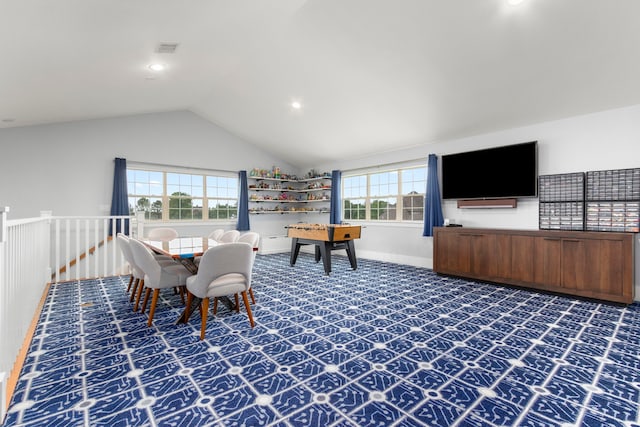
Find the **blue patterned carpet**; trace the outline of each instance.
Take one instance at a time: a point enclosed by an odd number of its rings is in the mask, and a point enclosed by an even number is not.
[[[256,328],[251,330],[244,310],[237,314],[226,309],[209,318],[206,341],[199,341],[199,317],[196,312],[187,326],[174,324],[182,309],[179,297],[168,291],[162,296],[152,329],[146,327],[146,315],[132,312],[125,290],[127,279],[121,277],[52,286],[7,416],[5,426],[364,426],[626,426],[640,426],[640,305],[620,307],[436,276],[431,270],[359,259],[358,271],[351,271],[344,257],[335,257],[330,278],[310,255],[301,255],[296,265],[290,268],[287,254],[257,256],[254,274]]]

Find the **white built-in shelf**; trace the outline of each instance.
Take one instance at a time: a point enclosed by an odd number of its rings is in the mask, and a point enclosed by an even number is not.
[[[289,210],[250,210],[249,212],[252,214],[297,214],[302,213],[306,214],[313,213],[329,213],[329,211],[327,210],[297,210],[293,211]]]
[[[257,176],[250,176],[247,178],[255,183],[248,187],[250,197],[248,202],[256,204],[265,203],[269,206],[276,204],[287,204],[292,208],[252,208],[248,211],[252,214],[283,214],[306,213],[328,213],[330,200],[329,196],[331,191],[331,176],[327,175],[314,177],[301,179],[293,178],[277,178]],[[324,204],[320,209],[308,209],[301,207],[309,203],[317,203]],[[295,199],[295,197],[304,197],[300,199]],[[302,196],[294,196],[294,194],[299,194]],[[288,183],[284,186],[280,183]],[[284,199],[278,199],[279,195]],[[303,194],[307,194],[306,198]]]

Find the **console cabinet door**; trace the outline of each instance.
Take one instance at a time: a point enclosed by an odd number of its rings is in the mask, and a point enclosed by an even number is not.
[[[490,279],[496,276],[497,267],[496,246],[496,234],[474,234],[470,235],[471,266],[470,264],[471,273],[480,278]]]
[[[549,237],[535,237],[535,282],[547,286],[561,286],[562,258],[562,239]]]
[[[625,270],[625,253],[624,242],[619,240],[562,239],[562,288],[568,291],[573,290],[580,291],[580,294],[603,298],[609,295],[623,295]]]
[[[586,247],[585,240],[577,239],[562,239],[562,273],[561,286],[566,290],[575,290],[584,287],[585,272],[585,268],[587,264],[585,257],[586,253]]]
[[[511,238],[511,270],[512,268],[511,278],[517,282],[530,283],[534,282],[535,241],[535,237],[519,235],[513,235]]]
[[[496,241],[495,246],[496,251],[494,256],[496,260],[496,277],[503,279],[510,279],[512,276],[512,244],[511,242],[512,236],[504,234],[499,234],[495,236]]]
[[[488,233],[487,234],[471,233],[446,233],[442,232],[438,234],[436,251],[438,251],[436,271],[461,275],[468,275],[472,277],[489,279],[495,277],[497,268],[496,249],[496,235]]]
[[[436,249],[437,253],[436,262],[433,268],[438,272],[454,274],[469,274],[471,270],[470,265],[471,260],[470,249],[470,240],[469,236],[451,232],[437,231],[436,244]]]

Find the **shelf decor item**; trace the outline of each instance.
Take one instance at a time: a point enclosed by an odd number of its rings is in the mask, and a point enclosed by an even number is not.
[[[327,173],[319,173],[313,169],[308,173],[306,178],[299,179],[293,175],[283,173],[279,167],[273,166],[271,170],[254,168],[249,178],[249,201],[251,205],[249,211],[253,214],[260,214],[275,213],[279,214],[292,213],[328,213],[330,198],[327,192],[331,190],[331,176]],[[308,204],[314,204],[313,208]]]

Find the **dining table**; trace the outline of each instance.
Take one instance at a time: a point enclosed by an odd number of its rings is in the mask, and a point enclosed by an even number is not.
[[[149,247],[153,252],[169,256],[182,264],[193,274],[197,274],[198,269],[198,265],[195,261],[196,257],[201,256],[211,247],[223,244],[213,239],[207,237],[193,236],[185,236],[167,240],[159,240],[141,239],[141,242]],[[191,306],[187,311],[187,306],[175,323],[179,324],[188,322],[190,315],[199,306],[201,299],[194,296]],[[229,297],[223,297],[219,299],[231,310],[235,310],[235,304]],[[259,248],[253,247],[254,253]]]
[[[198,268],[195,258],[204,254],[208,248],[215,246],[221,243],[207,237],[193,236],[184,236],[168,240],[160,240],[142,239],[141,241],[150,248],[153,252],[169,256],[182,264],[187,270],[193,274],[197,274]],[[186,306],[176,322],[178,324],[188,322],[191,313],[199,306],[201,299],[193,297],[191,307],[187,310]],[[235,308],[234,303],[228,298],[223,298],[222,301],[231,311]]]
[[[187,237],[179,237],[168,240],[157,240],[143,239],[142,242],[148,246],[153,251],[157,253],[169,256],[180,262],[193,274],[197,274],[197,266],[195,262],[195,257],[200,256],[209,248],[220,244],[216,241],[207,237],[192,236],[194,237],[185,236]]]

